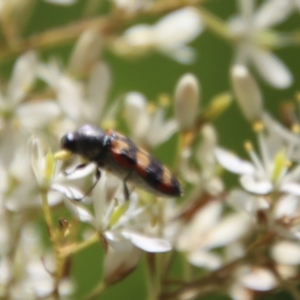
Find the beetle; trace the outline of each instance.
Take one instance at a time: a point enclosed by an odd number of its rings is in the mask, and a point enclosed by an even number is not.
[[[61,140],[61,148],[75,154],[82,156],[89,162],[93,162],[97,164],[96,181],[88,193],[93,189],[101,175],[100,169],[104,169],[109,171],[123,181],[125,199],[129,199],[130,194],[126,183],[130,183],[138,187],[158,196],[171,197],[182,195],[182,189],[180,184],[176,177],[160,162],[143,149],[139,147],[127,137],[111,129],[105,131],[95,125],[86,124],[75,131],[64,135]],[[80,168],[86,165],[84,164],[76,166]]]

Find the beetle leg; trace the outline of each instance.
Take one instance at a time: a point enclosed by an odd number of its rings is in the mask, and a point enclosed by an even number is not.
[[[99,168],[97,168],[95,172],[95,182],[93,184],[85,194],[80,198],[74,198],[71,200],[80,201],[81,201],[93,190],[100,179],[101,177],[101,172]]]
[[[63,171],[63,174],[66,176],[72,175],[74,173],[78,170],[83,168],[87,166],[87,163],[84,163],[77,165],[74,169],[68,172],[69,171]]]
[[[128,201],[130,197],[130,193],[128,187],[126,183],[126,181],[123,181],[124,196],[126,201]]]
[[[101,172],[99,168],[97,168],[95,174],[95,181],[88,191],[85,194],[80,200],[82,200],[84,198],[93,190],[100,179],[101,177]]]
[[[128,201],[130,198],[130,192],[128,188],[127,184],[126,180],[127,181],[131,174],[131,172],[129,172],[126,176],[123,181],[123,187],[125,200]]]

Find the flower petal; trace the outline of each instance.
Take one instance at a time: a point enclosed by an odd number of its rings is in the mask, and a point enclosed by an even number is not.
[[[127,252],[131,251],[133,247],[132,243],[123,237],[119,232],[109,231],[105,231],[104,234],[105,238],[108,243],[115,251],[120,252]]]
[[[299,265],[300,263],[300,244],[295,242],[287,241],[283,241],[276,243],[272,248],[272,255],[273,259],[277,261],[279,264],[294,265]]]
[[[271,182],[267,180],[259,179],[251,175],[250,175],[247,174],[240,177],[240,182],[244,189],[248,191],[249,192],[257,194],[261,194],[263,195],[268,193],[272,191],[273,190],[273,186]]]
[[[168,14],[153,26],[153,32],[156,44],[160,48],[172,48],[172,47],[185,44],[193,40],[203,29],[203,25],[201,20],[200,15],[195,8],[187,7]]]
[[[132,247],[131,251],[125,252],[118,252],[110,248],[109,249],[107,255],[105,256],[104,267],[104,280],[106,284],[112,284],[117,282],[121,280],[131,273],[134,270],[138,263],[141,255],[141,251],[136,247]]]
[[[196,251],[189,254],[188,254],[187,258],[190,263],[195,266],[205,268],[209,270],[215,270],[221,267],[222,265],[222,261],[220,257],[220,256],[210,252]]]
[[[294,7],[292,1],[288,0],[270,0],[263,2],[263,3],[259,8],[256,13],[255,13],[253,22],[255,29],[263,29],[271,27],[280,23],[287,19],[292,12]]]
[[[245,269],[243,272],[244,273],[239,275],[239,281],[246,287],[253,290],[262,291],[267,291],[273,289],[277,284],[276,278],[275,277],[272,272],[266,269],[255,267],[249,268],[251,267]]]
[[[223,167],[231,172],[238,174],[254,174],[255,170],[254,166],[249,162],[241,159],[237,156],[230,152],[224,149],[219,147],[220,148],[215,149],[215,154],[216,158],[218,161]]]
[[[269,209],[270,205],[267,200],[263,197],[259,197],[255,195],[253,195],[242,190],[234,190],[232,191],[231,191],[227,199],[228,203],[234,207],[238,210],[243,210],[252,215],[255,215],[257,211]]]
[[[86,119],[90,122],[95,123],[99,122],[100,117],[103,116],[103,111],[107,102],[108,97],[108,93],[111,86],[111,77],[110,70],[108,66],[105,62],[98,62],[94,67],[91,73],[88,84],[88,96],[90,105],[88,107]]]
[[[291,73],[281,60],[276,57],[275,55],[268,51],[266,51],[256,47],[252,47],[251,54],[251,58],[254,65],[257,70],[264,79],[271,85],[277,88],[282,89],[289,87],[293,82],[293,77]]]
[[[211,201],[203,207],[197,212],[191,222],[184,227],[181,232],[177,240],[177,249],[180,251],[191,251],[199,248],[199,244],[201,245],[203,240],[203,236],[204,236],[219,222],[220,218],[223,208],[223,204],[219,201]]]
[[[51,101],[38,101],[40,102],[34,101],[36,102],[28,102],[20,105],[16,112],[16,114],[19,120],[21,125],[27,128],[35,128],[39,129],[44,126],[49,124],[50,122],[54,120],[59,116],[61,112],[59,106],[55,102]]]
[[[147,131],[150,125],[150,119],[146,109],[147,105],[147,101],[144,95],[140,93],[136,92],[131,92],[126,95],[125,100],[125,118],[129,126],[132,133],[138,138],[142,137]]]
[[[298,196],[300,196],[300,184],[295,182],[286,182],[288,183],[283,183],[281,186],[280,190],[283,192],[291,194]]]
[[[277,220],[278,219],[287,216],[289,217],[294,215],[298,210],[299,206],[299,200],[297,196],[290,194],[289,194],[281,196],[275,208],[274,214]]]
[[[203,249],[209,249],[227,245],[235,241],[247,232],[251,223],[250,219],[247,214],[243,213],[236,213],[226,217],[221,221],[219,223],[207,236],[203,238],[201,245],[198,245]]]
[[[94,219],[91,213],[85,208],[78,204],[77,204],[73,201],[68,199],[64,199],[64,202],[66,206],[73,215],[81,221],[84,222],[93,223],[94,221]]]
[[[147,252],[166,252],[171,250],[172,248],[170,242],[164,239],[157,238],[153,237],[150,237],[140,233],[128,230],[124,230],[122,233],[123,236],[131,241],[134,245],[143,250]]]
[[[10,100],[16,104],[21,101],[26,94],[34,80],[36,75],[37,65],[38,60],[35,51],[29,51],[19,57],[15,64],[12,76],[9,83],[8,90],[8,96]]]
[[[70,59],[68,71],[72,74],[76,75],[84,73],[88,71],[95,64],[98,57],[103,44],[102,39],[98,31],[94,28],[90,27],[84,31],[80,36],[77,41],[73,49]],[[101,81],[99,81],[98,84],[101,85]]]

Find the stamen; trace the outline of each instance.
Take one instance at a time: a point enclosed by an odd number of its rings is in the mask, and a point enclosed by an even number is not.
[[[153,114],[156,110],[156,106],[152,103],[150,103],[147,107],[147,111],[151,114]]]
[[[254,132],[259,133],[263,131],[264,130],[264,126],[262,122],[260,121],[256,121],[251,125],[254,127],[252,127],[254,131]]]
[[[263,174],[266,176],[267,175],[265,171],[264,167],[256,152],[253,150],[253,146],[251,142],[250,141],[246,141],[244,145],[245,149],[247,152],[256,168],[257,169]]]
[[[267,176],[271,174],[272,160],[271,156],[270,158],[270,154],[266,141],[265,136],[262,132],[258,132],[258,143],[262,160],[264,167],[265,172],[267,172]]]
[[[294,133],[299,134],[300,132],[300,124],[298,123],[296,123],[292,125],[291,129]]]
[[[169,107],[171,103],[169,95],[165,93],[164,93],[160,95],[159,98],[159,105],[162,107]]]

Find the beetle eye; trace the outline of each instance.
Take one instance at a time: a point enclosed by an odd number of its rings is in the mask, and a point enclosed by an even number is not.
[[[69,134],[64,135],[61,140],[61,148],[64,149],[69,150],[73,152],[75,151],[76,147],[76,139],[75,139],[73,134],[71,133],[67,133]]]

